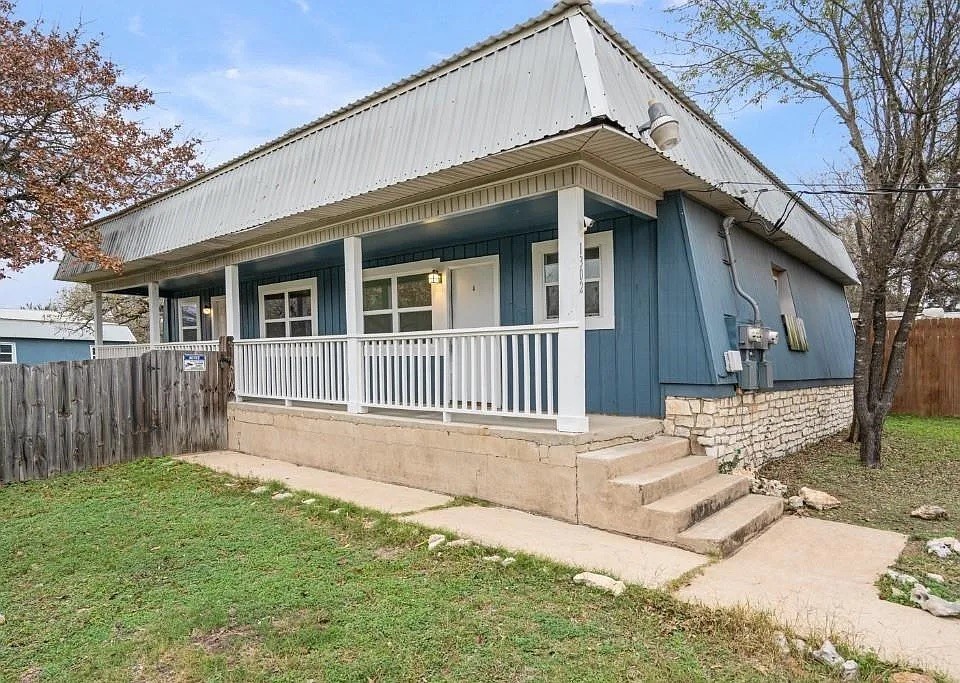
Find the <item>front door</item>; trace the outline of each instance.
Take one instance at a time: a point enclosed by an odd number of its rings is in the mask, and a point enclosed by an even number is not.
[[[500,391],[501,382],[500,339],[494,336],[489,336],[480,340],[453,338],[449,362],[453,363],[451,394],[453,406],[476,409],[483,405],[499,407],[501,402]],[[451,264],[449,272],[451,312],[451,327],[455,329],[471,329],[496,327],[500,325],[498,296],[499,268],[497,259],[485,259],[476,263]]]

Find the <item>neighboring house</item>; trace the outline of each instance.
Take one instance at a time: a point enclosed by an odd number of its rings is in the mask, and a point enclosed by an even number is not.
[[[237,401],[230,408],[230,446],[354,473],[479,497],[658,538],[674,535],[623,526],[611,512],[605,521],[582,508],[582,500],[616,500],[618,493],[576,494],[582,453],[660,431],[691,439],[666,455],[625,461],[611,457],[600,480],[660,462],[658,495],[708,475],[715,462],[663,463],[689,451],[730,459],[766,459],[841,428],[850,420],[853,332],[843,287],[855,282],[855,269],[836,232],[603,20],[587,2],[568,0],[521,25],[232,160],[173,190],[98,221],[105,250],[124,261],[122,276],[67,258],[57,277],[91,284],[96,291],[150,296],[152,345],[179,342],[179,348],[214,348],[219,335],[234,336]],[[741,484],[710,476],[703,505],[684,519],[687,525],[742,495]],[[771,503],[750,501],[758,509],[737,509],[758,524]],[[636,493],[646,478],[619,483]],[[473,420],[492,425],[479,430],[461,424]]]
[[[52,311],[12,309],[0,309],[0,364],[20,363],[25,364],[37,364],[55,361],[90,360],[94,336],[92,329],[84,326],[84,322],[71,319]],[[103,344],[111,346],[127,345],[136,341],[132,332],[125,326],[104,322],[103,327]]]

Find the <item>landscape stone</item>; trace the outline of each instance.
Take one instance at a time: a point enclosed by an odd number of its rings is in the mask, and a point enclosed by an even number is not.
[[[504,567],[508,567],[515,563],[516,562],[516,558],[512,557],[506,557],[501,561],[501,565]]]
[[[924,574],[928,579],[937,583],[944,584],[946,579],[940,574],[932,573],[928,572]]]
[[[447,546],[451,548],[467,547],[471,547],[473,545],[473,541],[469,539],[455,539],[447,543]]]
[[[946,559],[953,553],[960,554],[960,541],[953,537],[944,537],[930,540],[926,544],[928,553],[933,554],[942,559]]]
[[[312,505],[316,502],[316,498],[307,498],[309,499],[304,499],[302,502],[303,505],[307,505],[308,506]]]
[[[911,511],[910,516],[926,520],[936,520],[947,519],[948,517],[947,511],[941,506],[929,504],[925,504]]]
[[[860,678],[860,666],[855,660],[848,660],[843,663],[841,669],[841,680],[846,681],[858,681]]]
[[[803,499],[806,506],[819,510],[826,510],[838,507],[842,503],[837,498],[825,492],[807,487],[804,487],[799,490],[799,494]]]
[[[428,550],[433,550],[438,547],[444,544],[447,540],[445,535],[441,534],[434,534],[429,537],[428,542]]]
[[[774,635],[774,642],[782,657],[789,657],[792,651],[788,640],[786,636],[783,632],[778,631]]]
[[[4,614],[0,613],[0,626],[4,625],[6,622],[6,618]]]
[[[783,497],[787,491],[787,486],[778,480],[774,479],[767,479],[756,475],[751,482],[751,493],[776,497]]]
[[[280,492],[271,496],[272,500],[278,501],[285,500],[290,498],[294,495],[289,492]]]
[[[496,563],[500,563],[502,560],[501,556],[497,555],[491,555],[489,556],[485,556],[481,559],[486,562]]]
[[[835,647],[830,640],[825,640],[819,649],[812,652],[811,655],[815,660],[824,664],[832,668],[837,668],[843,665],[845,660],[837,651]]]
[[[806,641],[800,638],[795,638],[793,641],[793,646],[796,651],[801,654],[805,654],[809,651],[809,647]]]
[[[611,593],[615,596],[619,596],[626,590],[626,586],[623,581],[617,580],[607,576],[590,572],[582,572],[573,577],[574,583],[584,585]]]
[[[268,486],[260,485],[250,491],[251,494],[258,495],[266,493],[270,490]]]
[[[795,511],[804,508],[804,501],[802,497],[798,495],[789,497],[787,504],[788,508]]]
[[[918,604],[922,608],[937,617],[960,617],[960,602],[954,602],[948,601],[930,593],[923,585],[917,584],[913,589],[911,593],[911,599]]]
[[[911,575],[899,572],[893,569],[888,569],[885,574],[889,578],[902,584],[911,586],[917,583],[917,579]]]

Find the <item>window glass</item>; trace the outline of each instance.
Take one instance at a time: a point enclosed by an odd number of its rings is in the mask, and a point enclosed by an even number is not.
[[[547,284],[559,283],[558,253],[552,253],[544,254],[544,282]]]
[[[285,296],[283,292],[279,293],[266,295],[263,297],[264,303],[264,314],[266,320],[271,320],[282,319],[285,317],[284,312],[284,304]]]
[[[286,337],[286,326],[285,322],[267,322],[265,325],[265,336],[269,338]]]
[[[6,344],[0,344],[0,363],[9,364],[14,362],[14,344],[4,343]]]
[[[428,330],[432,330],[432,310],[423,311],[399,312],[399,332],[406,332]]]
[[[379,314],[377,315],[370,315],[364,316],[364,332],[368,334],[384,334],[393,332],[392,325],[392,314]]]
[[[302,318],[311,316],[311,295],[310,290],[296,290],[288,293],[288,304],[289,316],[292,318]]]
[[[198,332],[197,328],[188,328],[184,327],[182,331],[181,337],[181,341],[187,342],[198,341]]]
[[[181,323],[183,327],[196,327],[197,325],[198,313],[196,304],[187,304],[181,306]]]
[[[431,286],[428,280],[428,275],[427,273],[397,277],[398,308],[427,307],[431,306]]]
[[[363,289],[363,307],[365,311],[386,310],[392,308],[391,284],[391,279],[385,279],[369,281],[364,282]]]
[[[546,285],[546,315],[547,319],[557,319],[559,316],[559,285]]]
[[[196,341],[200,340],[200,307],[198,298],[187,298],[178,300],[177,307],[179,322],[179,340],[185,342]]]
[[[590,279],[599,279],[601,276],[601,260],[599,247],[586,248],[584,253],[585,261],[585,278]]]
[[[600,281],[591,281],[585,283],[585,314],[588,316],[599,316],[601,312],[600,297]]]
[[[290,337],[297,337],[312,336],[312,322],[309,320],[290,321]]]

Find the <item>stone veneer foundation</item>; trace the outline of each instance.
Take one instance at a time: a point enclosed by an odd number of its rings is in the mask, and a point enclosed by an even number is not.
[[[766,462],[799,450],[805,446],[847,428],[853,420],[853,385],[832,385],[791,390],[763,392],[739,392],[734,396],[719,398],[694,398],[670,397],[666,398],[664,428],[666,434],[689,438],[694,451],[740,466],[758,467]]]

